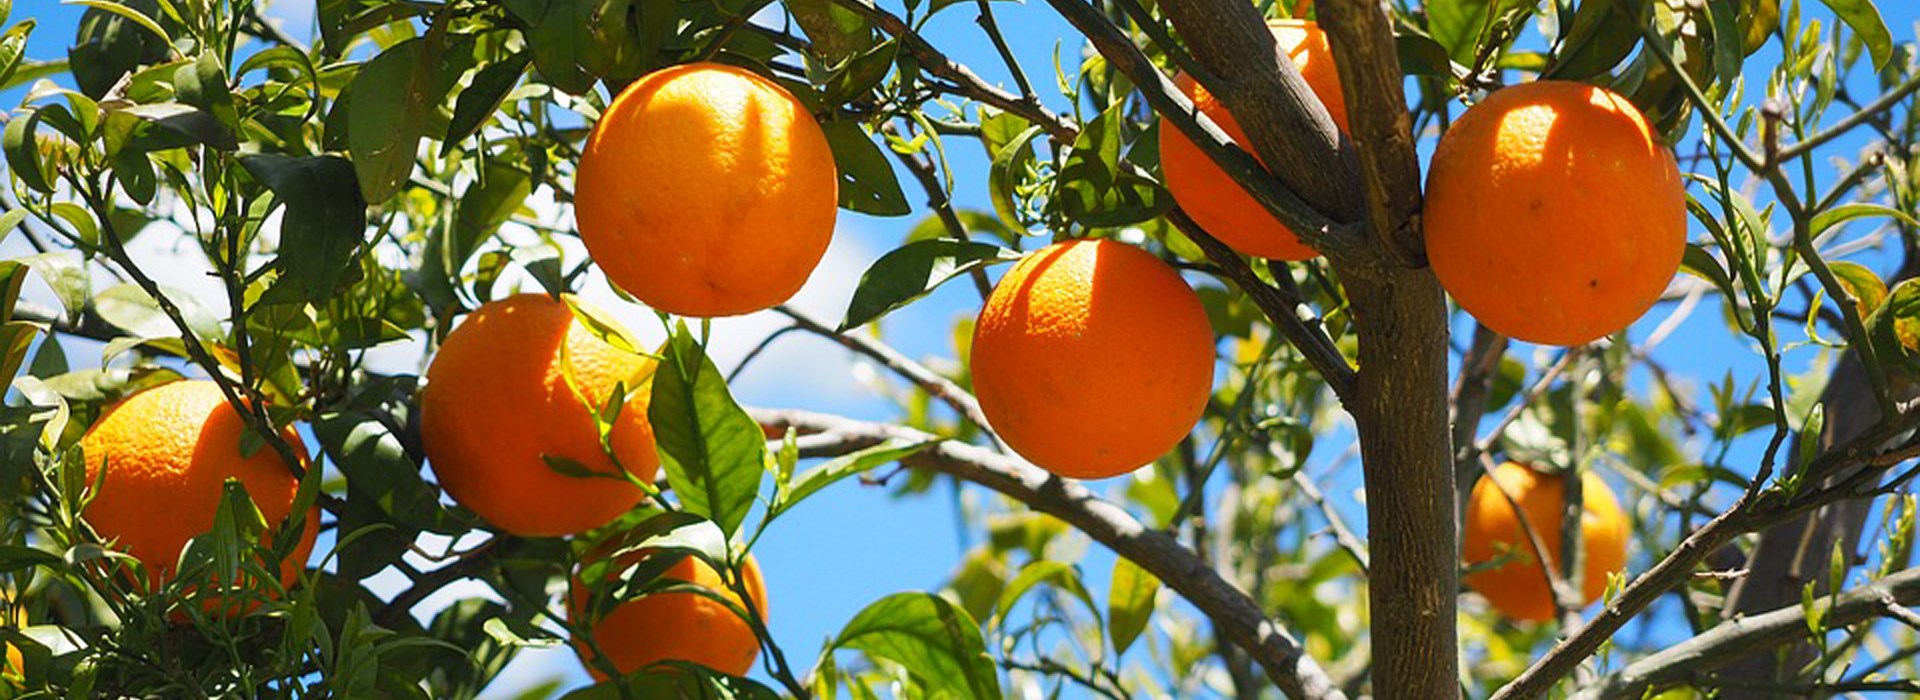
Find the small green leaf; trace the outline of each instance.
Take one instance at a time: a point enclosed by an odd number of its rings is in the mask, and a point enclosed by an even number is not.
[[[476,73],[470,85],[462,91],[457,99],[442,150],[443,156],[461,142],[477,133],[499,108],[504,99],[519,82],[532,58],[529,52],[519,52]]]
[[[1089,227],[1116,227],[1139,223],[1153,218],[1166,208],[1168,201],[1167,193],[1156,184],[1122,170],[1120,164],[1123,145],[1121,132],[1127,119],[1127,104],[1123,102],[1109,108],[1098,117],[1085,123],[1059,173],[1055,196],[1063,212],[1075,221]]]
[[[1145,629],[1153,613],[1156,596],[1161,584],[1159,580],[1125,557],[1117,557],[1111,580],[1108,603],[1109,632],[1113,646],[1113,656],[1123,655]]]
[[[41,163],[39,142],[36,136],[36,130],[41,114],[38,108],[13,118],[0,135],[0,149],[4,149],[4,156],[9,169],[23,184],[36,191],[49,194],[53,191],[51,182]]]
[[[1857,315],[1864,320],[1886,299],[1888,291],[1885,282],[1877,275],[1865,266],[1848,261],[1835,261],[1829,263],[1829,267],[1843,287],[1855,298]]]
[[[174,103],[135,105],[114,111],[134,116],[182,135],[196,142],[222,150],[231,151],[238,148],[237,139],[212,114],[184,104]]]
[[[1018,260],[1020,254],[991,244],[940,238],[909,243],[882,256],[863,275],[851,299],[841,331],[864,325],[927,294],[948,280],[987,265]]]
[[[660,460],[669,480],[687,510],[711,518],[729,538],[740,527],[755,500],[764,471],[766,444],[760,426],[732,399],[722,375],[682,321],[664,347],[654,378],[648,415],[656,437]]]
[[[993,612],[993,624],[1004,625],[1008,614],[1029,591],[1043,583],[1065,591],[1079,599],[1091,611],[1098,611],[1080,579],[1078,569],[1070,563],[1043,559],[1036,559],[1025,564],[1015,577],[1004,587]]]
[[[880,148],[856,121],[831,121],[821,124],[835,157],[839,181],[839,206],[852,211],[878,216],[901,216],[911,212],[891,163]]]
[[[0,35],[0,86],[8,84],[21,64],[29,35],[36,25],[36,20],[26,19],[10,28]]]
[[[879,466],[899,461],[918,453],[932,445],[932,442],[912,442],[896,439],[891,439],[883,443],[841,456],[801,473],[794,478],[792,487],[781,498],[777,507],[777,512],[784,512],[814,494],[843,479],[863,473]]]

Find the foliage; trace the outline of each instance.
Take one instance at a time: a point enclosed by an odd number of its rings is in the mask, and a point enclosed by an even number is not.
[[[1347,524],[1355,468],[1343,406],[1290,324],[1300,324],[1346,362],[1358,354],[1346,278],[1326,259],[1286,264],[1216,259],[1157,182],[1156,117],[1124,60],[1064,43],[1046,87],[1002,49],[1011,89],[992,86],[941,53],[948,43],[1004,44],[991,2],[837,0],[318,1],[316,42],[308,48],[269,26],[251,0],[89,0],[66,56],[26,56],[35,18],[15,17],[0,36],[0,83],[25,93],[0,136],[8,175],[0,233],[35,250],[0,263],[0,370],[14,387],[0,417],[0,607],[24,606],[30,625],[0,635],[24,653],[23,682],[0,681],[0,697],[476,697],[516,654],[576,637],[558,595],[577,572],[604,605],[661,591],[665,557],[617,572],[579,570],[587,552],[608,546],[702,557],[737,584],[743,554],[802,501],[857,477],[918,499],[949,484],[970,494],[965,526],[984,534],[939,591],[897,593],[870,603],[811,660],[779,647],[758,618],[764,673],[737,680],[694,668],[662,668],[574,691],[564,697],[714,697],[1273,696],[1275,674],[1181,596],[1215,595],[1169,577],[1206,570],[1245,594],[1350,693],[1367,691],[1369,679],[1368,551]],[[1660,0],[1433,0],[1390,3],[1415,137],[1430,142],[1468,104],[1500,85],[1543,77],[1605,84],[1641,108],[1680,155],[1695,232],[1670,303],[1636,331],[1576,349],[1512,347],[1456,315],[1455,466],[1463,490],[1496,457],[1600,474],[1620,488],[1637,523],[1629,579],[1671,555],[1719,513],[1750,513],[1723,529],[1736,568],[1749,531],[1846,497],[1874,507],[1862,552],[1843,552],[1804,597],[1814,658],[1781,679],[1685,678],[1706,688],[1743,681],[1831,689],[1914,676],[1915,631],[1875,616],[1827,627],[1814,599],[1909,568],[1913,534],[1910,401],[1920,369],[1919,220],[1920,68],[1870,0],[1687,2]],[[843,209],[884,218],[914,213],[904,181],[922,186],[927,216],[861,277],[839,330],[788,309],[793,329],[831,336],[898,374],[885,389],[900,409],[886,432],[801,432],[733,399],[700,323],[670,318],[648,409],[672,490],[604,529],[571,541],[508,537],[442,497],[417,442],[417,377],[369,371],[369,352],[413,341],[427,353],[464,312],[522,286],[563,295],[594,279],[567,212],[582,142],[611,95],[650,69],[709,58],[768,73],[816,112],[835,151]],[[966,394],[967,320],[953,330],[952,360],[917,363],[880,342],[880,325],[956,279],[986,291],[989,270],[1051,240],[1092,236],[1134,242],[1189,271],[1219,337],[1219,379],[1202,424],[1175,450],[1127,479],[1091,486],[1101,502],[1040,505],[972,455],[993,447]],[[288,449],[276,427],[303,426],[317,439],[313,487],[335,546],[284,592],[268,574],[246,577],[253,615],[209,616],[197,600],[220,586],[208,565],[153,590],[81,518],[89,491],[78,438],[119,397],[186,375],[207,375],[271,409],[247,413],[260,449]],[[1506,685],[1553,643],[1554,625],[1505,622],[1462,595],[1463,687],[1480,696]],[[1704,634],[1723,619],[1733,577],[1688,564],[1638,630]],[[1843,419],[1821,400],[1840,357],[1859,358],[1881,421],[1872,459],[1821,433]],[[1146,536],[1176,537],[1191,567],[1125,558],[1092,571],[1083,509],[1108,506]],[[1103,0],[1091,6],[1168,74],[1193,64],[1157,4]],[[1688,316],[1707,318],[1707,336],[1757,356],[1765,376],[1684,376],[1667,365]],[[130,242],[152,236],[213,271],[225,296],[199,299],[162,286]],[[236,499],[207,541],[283,555]],[[417,620],[415,605],[462,578],[479,582],[502,602],[467,598]],[[1660,646],[1627,633],[1587,666],[1607,674]],[[464,543],[419,563],[401,558],[427,537]],[[385,600],[365,584],[390,566],[408,586]],[[51,291],[52,310],[20,297],[29,276]],[[954,17],[971,13],[986,34],[947,37]],[[1299,302],[1277,314],[1256,299],[1253,286]],[[950,166],[959,149],[980,149],[975,173]],[[979,202],[954,202],[960,182],[984,192]]]

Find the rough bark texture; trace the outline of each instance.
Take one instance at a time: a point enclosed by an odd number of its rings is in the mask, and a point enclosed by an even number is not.
[[[1446,315],[1441,289],[1427,271],[1398,270],[1382,279],[1357,279],[1348,284],[1361,341],[1357,400],[1349,405],[1359,429],[1368,511],[1369,583],[1374,696],[1378,698],[1431,700],[1458,697],[1456,607],[1458,593],[1455,501],[1448,429]]]

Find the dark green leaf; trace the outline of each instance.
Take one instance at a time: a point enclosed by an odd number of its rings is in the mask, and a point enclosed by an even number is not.
[[[324,300],[332,295],[340,279],[352,265],[352,256],[362,241],[366,224],[366,203],[361,197],[362,188],[356,184],[354,165],[336,156],[291,157],[271,154],[242,155],[240,162],[254,177],[264,183],[287,208],[281,219],[280,252],[275,261],[285,276],[308,300]]]
[[[36,109],[13,118],[0,135],[0,149],[4,149],[4,154],[9,170],[27,187],[43,193],[51,193],[53,189],[49,175],[42,167],[39,141],[36,135],[36,129],[42,113]]]
[[[348,148],[365,202],[382,203],[398,192],[413,170],[419,142],[426,131],[428,118],[444,99],[444,80],[438,69],[444,43],[438,34],[411,40],[393,46],[363,66],[351,84],[354,107],[348,111]]]
[[[476,73],[470,85],[461,92],[457,100],[441,153],[446,154],[459,143],[479,132],[488,119],[497,111],[508,93],[519,83],[531,59],[531,53],[519,52]]]
[[[134,116],[185,136],[197,142],[223,150],[231,151],[238,148],[238,143],[233,134],[216,119],[212,114],[184,104],[174,103],[135,105],[116,111]]]
[[[590,31],[590,23],[597,0],[508,0],[503,4],[526,25],[525,34],[535,68],[547,82],[569,93],[582,94],[592,89],[594,77],[581,68],[594,44]]]
[[[865,18],[832,0],[786,0],[785,4],[796,22],[811,41],[812,48],[828,65],[835,65],[850,57],[866,51],[874,45],[874,29]]]
[[[840,331],[864,325],[927,294],[949,279],[986,265],[1017,260],[1018,254],[995,245],[947,238],[936,238],[909,243],[882,256],[863,275],[853,295]]]
[[[849,210],[879,216],[900,216],[910,213],[911,209],[901,189],[891,163],[881,149],[855,121],[831,121],[822,125],[835,157],[839,179],[839,206]]]
[[[1580,3],[1574,15],[1571,28],[1542,78],[1580,81],[1609,71],[1630,55],[1642,38],[1641,27],[1651,9],[1651,0],[1588,0]]]

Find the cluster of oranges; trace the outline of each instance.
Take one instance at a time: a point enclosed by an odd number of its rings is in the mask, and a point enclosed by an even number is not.
[[[1571,345],[1618,332],[1649,308],[1677,269],[1684,246],[1684,197],[1675,162],[1636,109],[1606,89],[1544,80],[1499,90],[1466,112],[1446,133],[1432,158],[1423,217],[1428,257],[1438,278],[1459,304],[1491,329],[1526,341]],[[832,240],[840,183],[828,140],[805,106],[775,82],[737,67],[700,62],[654,72],[624,89],[595,126],[576,172],[575,209],[580,236],[610,281],[661,312],[703,317],[744,314],[785,301],[804,283]],[[1136,247],[1107,240],[1076,240],[1051,245],[1019,261],[995,286],[976,323],[969,365],[981,408],[1007,446],[1053,473],[1077,479],[1121,475],[1164,454],[1188,434],[1210,399],[1214,337],[1199,298],[1172,267]],[[429,463],[446,493],[505,533],[564,537],[604,526],[637,505],[660,469],[646,415],[653,360],[609,343],[581,324],[565,302],[530,293],[485,303],[447,336],[428,371],[420,425]],[[111,409],[82,440],[91,479],[109,471],[86,511],[99,533],[146,562],[156,584],[167,579],[188,539],[210,528],[225,479],[239,478],[269,522],[282,523],[292,510],[299,483],[274,450],[240,451],[245,422],[212,381],[183,381],[137,393]],[[1513,618],[1544,619],[1555,609],[1533,541],[1542,541],[1547,566],[1559,555],[1562,477],[1508,463],[1480,481],[1468,502],[1465,556],[1479,569],[1467,581]],[[759,649],[753,633],[728,605],[705,596],[675,591],[627,602],[593,624],[594,639],[623,674],[663,660],[689,661],[738,675],[749,669]],[[1306,260],[1318,254],[1270,216],[1176,129],[1163,128],[1160,143],[1167,187],[1199,224],[1241,253],[1282,260]],[[1624,563],[1625,520],[1606,485],[1588,475],[1582,531],[1587,563],[1581,589],[1590,600]],[[1347,115],[1326,37],[1312,22],[1274,23],[1274,36],[1343,131]],[[743,604],[708,564],[688,558],[664,573]],[[1194,80],[1176,83],[1232,138],[1245,140],[1233,117]],[[314,512],[282,572],[290,582],[314,545],[318,518]],[[740,586],[764,615],[764,586],[750,557]],[[617,394],[625,404],[603,435],[596,417]],[[610,478],[561,474],[558,460]]]
[[[1610,91],[1584,83],[1539,81],[1502,88],[1470,108],[1445,132],[1431,159],[1422,215],[1427,255],[1436,277],[1459,305],[1492,330],[1524,341],[1575,346],[1621,331],[1652,307],[1678,269],[1685,249],[1685,195],[1675,160],[1634,105]],[[1509,462],[1481,478],[1470,495],[1464,525],[1464,559],[1473,570],[1465,581],[1509,617],[1527,620],[1548,620],[1557,609],[1546,569],[1560,558],[1565,476]],[[1164,180],[1177,201],[1204,228],[1241,253],[1282,260],[1308,260],[1318,254],[1272,217],[1177,129],[1160,130]],[[1608,575],[1625,567],[1626,520],[1613,494],[1600,479],[1585,473],[1580,531],[1584,562],[1579,594],[1589,603],[1604,591]],[[1326,36],[1313,22],[1285,21],[1270,25],[1279,50],[1289,57],[1342,132],[1347,128],[1346,107]],[[1184,75],[1176,83],[1227,135],[1244,144],[1246,135],[1223,105]]]

